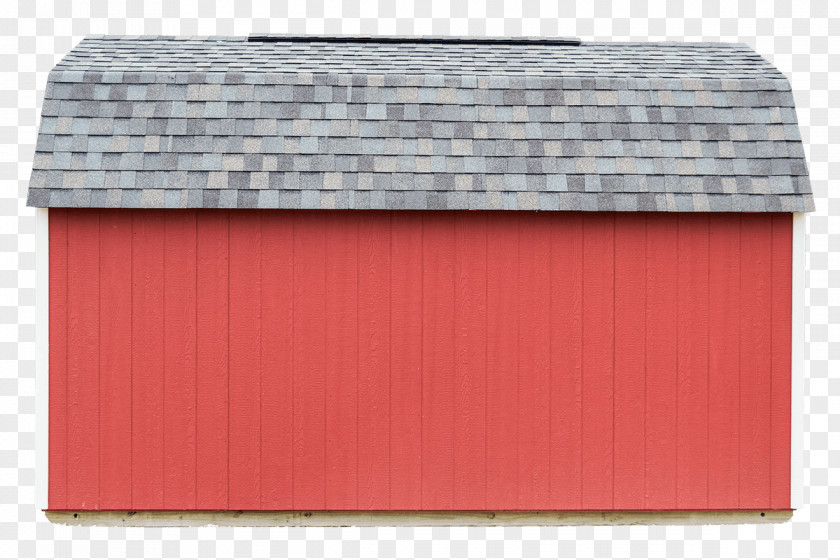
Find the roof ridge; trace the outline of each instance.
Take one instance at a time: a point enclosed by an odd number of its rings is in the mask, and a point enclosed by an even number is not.
[[[469,43],[496,44],[531,44],[564,45],[573,46],[580,44],[591,46],[637,46],[641,48],[649,46],[676,46],[697,47],[710,46],[743,48],[754,52],[753,46],[741,41],[681,41],[673,40],[651,41],[619,41],[587,40],[571,36],[494,35],[385,35],[357,34],[292,34],[252,33],[248,35],[138,35],[88,34],[82,39],[101,40],[123,40],[156,41],[166,40],[181,41],[209,41],[254,42],[264,39],[268,42],[340,42],[344,41],[354,43],[420,43],[457,44]]]
[[[91,35],[87,37],[60,61],[54,70],[61,71],[122,72],[152,72],[170,77],[181,72],[272,73],[293,73],[435,75],[471,76],[488,75],[567,77],[697,78],[748,79],[781,77],[781,73],[747,45],[716,43],[613,43],[579,42],[575,39],[547,38],[404,36],[274,35],[243,37],[206,36],[199,37]]]

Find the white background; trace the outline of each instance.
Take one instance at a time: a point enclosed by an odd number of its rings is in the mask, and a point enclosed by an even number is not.
[[[254,557],[403,558],[595,557],[614,558],[836,558],[840,557],[840,408],[840,380],[836,372],[840,356],[840,197],[828,197],[840,178],[840,90],[840,39],[828,30],[840,31],[840,2],[825,0],[691,0],[600,2],[549,1],[397,0],[234,2],[215,4],[209,0],[142,2],[12,0],[0,4],[0,326],[0,556],[13,558],[50,557],[110,558],[131,557],[210,558]],[[138,529],[51,526],[35,508],[35,218],[24,202],[33,154],[38,121],[48,70],[86,34],[246,35],[252,32],[374,34],[547,35],[578,36],[585,40],[689,40],[746,42],[791,78],[818,210],[807,218],[806,364],[804,394],[804,506],[788,524],[756,526],[529,528],[240,528]]]

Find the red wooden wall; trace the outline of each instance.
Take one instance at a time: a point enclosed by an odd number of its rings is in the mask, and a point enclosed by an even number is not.
[[[50,509],[355,510],[552,510],[789,508],[791,215],[483,212],[54,210],[50,211],[50,438],[49,505]]]

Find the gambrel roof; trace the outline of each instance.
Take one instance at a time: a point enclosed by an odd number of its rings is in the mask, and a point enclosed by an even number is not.
[[[746,45],[711,43],[588,43],[571,39],[339,37],[86,37],[51,72],[45,96],[28,199],[30,207],[458,209],[657,211],[811,211],[814,207],[789,81]]]

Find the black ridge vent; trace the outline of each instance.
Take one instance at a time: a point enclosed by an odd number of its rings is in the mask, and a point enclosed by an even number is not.
[[[272,34],[250,34],[247,42],[262,42],[266,43],[283,42],[292,42],[305,43],[309,42],[344,43],[373,43],[396,44],[493,44],[516,45],[530,45],[534,44],[549,45],[576,46],[581,45],[581,39],[574,37],[501,37],[437,36],[380,36],[358,35],[294,35]]]

